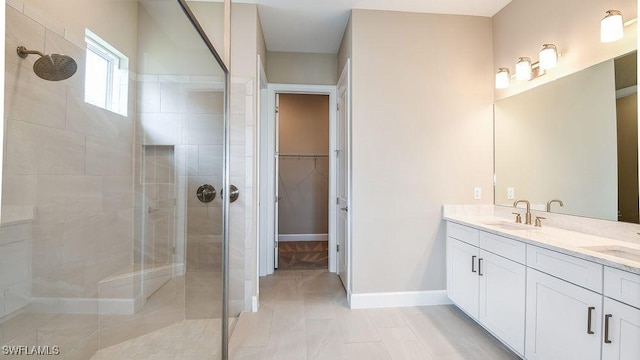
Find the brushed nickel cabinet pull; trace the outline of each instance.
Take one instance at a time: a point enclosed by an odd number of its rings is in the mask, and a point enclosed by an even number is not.
[[[477,272],[475,268],[475,259],[478,257],[474,255],[473,257],[472,255],[472,272],[475,273]]]
[[[609,339],[609,321],[612,316],[612,314],[606,314],[605,317],[604,337],[604,343],[609,344],[613,342]]]
[[[483,276],[483,275],[482,271],[481,266],[483,259],[484,258],[479,258],[478,261],[478,272],[479,276]]]
[[[594,334],[594,332],[592,330],[592,313],[594,309],[595,311],[595,307],[588,307],[588,319],[587,330],[587,334]]]

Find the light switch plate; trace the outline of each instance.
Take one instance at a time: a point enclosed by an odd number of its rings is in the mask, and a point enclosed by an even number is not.
[[[507,199],[510,200],[514,200],[515,196],[515,189],[513,187],[509,187],[508,189],[507,187]]]

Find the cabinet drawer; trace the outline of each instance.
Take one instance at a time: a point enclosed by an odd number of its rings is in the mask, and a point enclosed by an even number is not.
[[[474,246],[478,246],[479,231],[471,227],[466,226],[451,222],[447,222],[447,236],[454,238],[461,241],[465,242]]]
[[[525,264],[526,258],[526,245],[523,243],[512,239],[486,232],[480,232],[479,237],[479,247],[485,250],[521,264]]]
[[[527,245],[527,266],[591,290],[602,294],[603,266],[592,262],[556,252],[530,245]]]
[[[604,295],[637,308],[640,308],[640,275],[635,274],[620,270],[608,267],[604,267]]]

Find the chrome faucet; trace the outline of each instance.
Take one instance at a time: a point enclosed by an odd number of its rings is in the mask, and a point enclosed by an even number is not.
[[[562,208],[564,205],[562,201],[557,199],[555,199],[547,202],[546,209],[547,212],[551,212],[551,204],[555,202],[559,203],[559,204]]]
[[[513,205],[515,208],[520,202],[524,202],[526,205],[525,223],[526,225],[530,225],[532,224],[531,217],[530,206],[530,202],[526,200],[516,200]]]

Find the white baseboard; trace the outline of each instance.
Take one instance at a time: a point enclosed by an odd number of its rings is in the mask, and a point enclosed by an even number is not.
[[[328,234],[278,234],[278,241],[281,242],[304,241],[328,241]]]
[[[380,308],[393,307],[427,306],[434,305],[447,305],[452,303],[447,295],[446,290],[436,290],[434,291],[395,292],[385,293],[375,293],[351,294],[349,303],[352,309]]]

